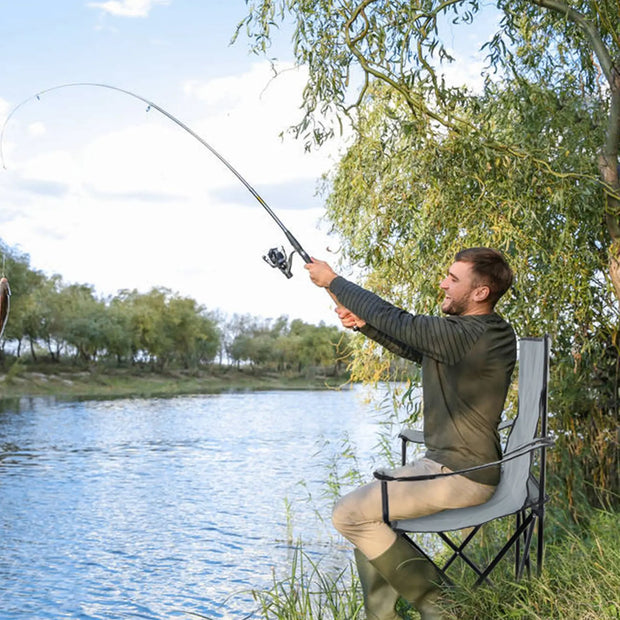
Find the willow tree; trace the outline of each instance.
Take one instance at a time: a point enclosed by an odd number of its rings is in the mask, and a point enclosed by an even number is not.
[[[343,258],[360,266],[370,287],[420,312],[436,309],[438,276],[462,245],[493,245],[507,253],[518,274],[517,287],[501,308],[522,335],[551,332],[555,340],[556,422],[566,433],[567,461],[584,465],[575,475],[608,492],[607,500],[617,492],[618,356],[618,301],[620,297],[620,186],[617,175],[620,138],[620,1],[616,0],[499,0],[494,3],[500,18],[496,32],[484,43],[488,65],[482,93],[449,86],[443,78],[444,65],[452,60],[444,36],[451,21],[451,36],[475,27],[482,11],[477,0],[254,0],[243,23],[255,51],[267,54],[279,23],[294,27],[293,50],[298,63],[308,68],[308,80],[303,97],[303,114],[293,131],[309,144],[321,144],[333,135],[338,125],[326,119],[348,119],[355,136],[328,186],[328,216],[342,240]],[[357,367],[360,377],[371,366],[361,350]]]

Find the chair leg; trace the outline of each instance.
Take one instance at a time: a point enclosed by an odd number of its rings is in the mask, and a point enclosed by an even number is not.
[[[528,577],[530,576],[530,550],[532,537],[536,524],[537,519],[534,518],[524,533],[524,539],[522,555],[515,578],[519,581],[523,575],[524,569],[527,569]]]
[[[542,507],[538,518],[537,541],[537,565],[536,567],[537,577],[541,577],[543,563],[544,545],[544,507]]]
[[[523,521],[493,560],[487,567],[475,583],[475,586],[480,585],[488,576],[495,567],[526,529],[534,517],[535,516],[531,513],[525,517]]]
[[[520,538],[517,538],[515,542],[515,565],[514,567],[515,579],[518,574],[520,562]],[[515,529],[518,531],[521,525],[522,511],[516,512],[516,525]]]

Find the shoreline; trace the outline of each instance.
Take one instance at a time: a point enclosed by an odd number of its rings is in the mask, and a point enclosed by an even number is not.
[[[120,398],[151,398],[198,394],[215,394],[223,392],[279,390],[317,390],[346,388],[350,383],[347,375],[331,376],[318,373],[290,373],[222,367],[195,371],[172,370],[163,372],[134,368],[124,369],[93,368],[89,370],[62,366],[31,369],[25,366],[17,372],[11,370],[0,373],[0,402],[24,398],[53,397],[62,400],[102,400]]]

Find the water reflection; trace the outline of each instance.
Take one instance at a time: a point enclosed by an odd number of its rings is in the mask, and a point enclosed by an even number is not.
[[[253,611],[250,589],[270,586],[273,570],[286,574],[296,540],[302,537],[306,553],[341,566],[349,561],[349,549],[337,539],[328,522],[331,502],[325,483],[330,467],[349,441],[372,472],[377,430],[371,410],[353,391],[337,392],[266,392],[143,400],[136,399],[63,403],[48,399],[18,399],[0,409],[0,606],[2,618],[158,618],[189,617],[191,612],[213,618],[239,618]]]

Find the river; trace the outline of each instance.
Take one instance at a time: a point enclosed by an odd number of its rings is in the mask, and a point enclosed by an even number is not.
[[[329,518],[337,481],[354,461],[340,456],[351,449],[358,457],[362,474],[369,479],[376,462],[379,413],[357,388],[338,391],[280,391],[231,393],[162,399],[127,399],[104,401],[62,402],[51,399],[22,399],[0,405],[0,619],[8,619],[235,618],[247,617],[256,607],[250,590],[269,588],[275,575],[286,577],[297,544],[314,560],[345,566],[351,559],[350,547],[332,531]]]

